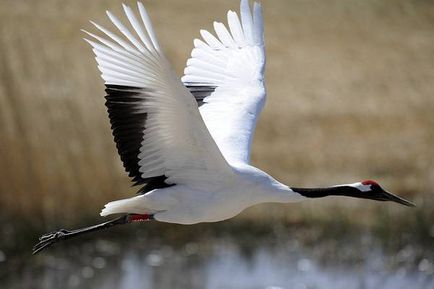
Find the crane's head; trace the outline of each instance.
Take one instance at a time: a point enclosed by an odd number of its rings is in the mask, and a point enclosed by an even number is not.
[[[348,184],[338,185],[330,187],[320,188],[291,188],[291,190],[305,197],[310,198],[319,198],[329,196],[345,196],[357,198],[368,199],[379,201],[392,201],[403,205],[408,206],[414,207],[414,204],[404,199],[386,191],[376,182],[371,180],[370,180],[364,180],[364,181]]]
[[[371,199],[379,201],[392,201],[403,205],[408,206],[414,207],[414,204],[383,189],[378,183],[372,180],[365,180],[360,182],[349,185],[360,191],[360,195],[356,197]]]

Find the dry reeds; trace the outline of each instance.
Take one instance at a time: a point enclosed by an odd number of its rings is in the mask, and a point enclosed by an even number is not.
[[[434,187],[433,151],[434,137],[434,38],[433,5],[428,1],[296,1],[276,0],[265,2],[268,102],[258,125],[253,150],[253,162],[282,181],[294,185],[317,185],[356,181],[362,178],[376,178],[392,191],[415,198],[428,199]],[[82,39],[80,28],[89,28],[88,18],[104,22],[104,9],[120,10],[120,3],[112,1],[10,1],[0,1],[0,216],[18,215],[30,220],[36,216],[57,224],[77,220],[79,216],[95,216],[105,202],[133,194],[114,147],[104,106],[103,87],[90,49]],[[224,20],[226,9],[237,9],[237,3],[232,1],[161,1],[146,2],[161,42],[180,74],[200,28],[211,28],[212,20]],[[337,206],[334,198],[325,205],[314,202],[288,212],[287,207],[273,207],[277,215],[295,219],[306,214],[330,215]],[[352,212],[365,212],[368,203],[346,201]],[[254,217],[268,207],[261,206],[250,210],[244,217]]]

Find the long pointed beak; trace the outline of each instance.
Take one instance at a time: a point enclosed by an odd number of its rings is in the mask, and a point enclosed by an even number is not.
[[[409,201],[395,195],[384,190],[383,191],[380,195],[382,201],[391,201],[407,206],[412,207],[416,207],[416,205]]]

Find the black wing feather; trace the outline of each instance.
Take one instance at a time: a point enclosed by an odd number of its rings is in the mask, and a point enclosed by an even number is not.
[[[142,194],[155,189],[168,187],[174,185],[164,182],[168,178],[164,175],[147,178],[142,178],[140,171],[139,160],[140,149],[144,134],[146,131],[146,125],[147,113],[143,111],[142,106],[143,102],[146,98],[146,92],[150,91],[144,88],[116,85],[106,85],[106,105],[117,150],[123,163],[124,168],[135,185],[142,185],[138,193]],[[207,85],[190,83],[184,83],[195,98],[199,107],[203,104],[206,97],[213,93],[216,87]]]
[[[195,98],[197,102],[199,107],[204,103],[204,99],[215,91],[216,87],[216,86],[205,84],[194,83],[190,82],[187,82],[183,84],[188,88],[190,92]]]
[[[115,143],[124,167],[129,176],[135,185],[143,185],[138,192],[143,194],[154,189],[172,186],[164,181],[168,178],[165,175],[148,178],[142,178],[140,171],[139,160],[138,156],[140,152],[141,143],[146,129],[146,123],[147,115],[141,107],[146,96],[146,89],[135,87],[115,85],[106,85],[106,105],[108,112]]]

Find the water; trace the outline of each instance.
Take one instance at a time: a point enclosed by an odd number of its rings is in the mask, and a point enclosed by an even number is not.
[[[221,236],[215,238],[190,242],[179,242],[175,245],[161,240],[144,240],[135,238],[120,243],[114,240],[95,240],[71,246],[59,245],[43,254],[34,257],[28,256],[24,266],[1,275],[0,280],[1,288],[15,289],[22,288],[67,289],[71,288],[114,289],[157,289],[161,288],[210,289],[308,289],[314,288],[335,289],[366,289],[370,288],[395,289],[434,289],[434,267],[431,259],[415,257],[414,248],[407,246],[394,254],[388,255],[369,238],[353,243],[344,243],[327,241],[310,244],[302,244],[293,237],[283,238],[277,241],[267,238],[246,246],[246,241]],[[2,262],[1,270],[10,270],[7,259]]]

